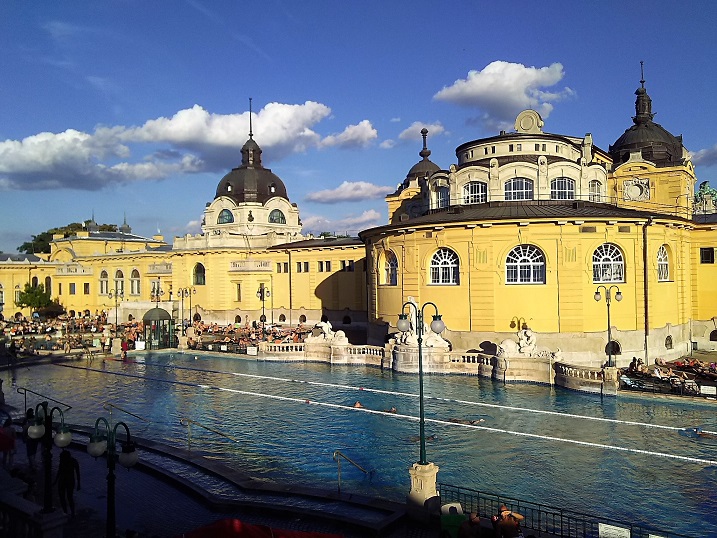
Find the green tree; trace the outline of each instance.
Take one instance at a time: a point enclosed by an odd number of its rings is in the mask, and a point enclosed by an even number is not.
[[[50,297],[50,293],[46,291],[42,283],[35,287],[28,283],[26,283],[23,291],[19,293],[17,302],[15,300],[15,305],[19,308],[29,307],[33,312],[39,310],[37,309],[48,307],[54,304]]]
[[[73,235],[87,227],[91,220],[88,220],[83,223],[71,223],[65,226],[50,229],[37,235],[32,235],[32,240],[24,243],[17,248],[17,252],[22,252],[27,254],[50,253],[51,249],[50,244],[54,234],[61,234],[65,237]],[[110,224],[98,224],[99,231],[117,231],[117,226]]]

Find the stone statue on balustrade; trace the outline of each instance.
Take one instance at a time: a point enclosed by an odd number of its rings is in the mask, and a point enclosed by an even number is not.
[[[333,331],[332,324],[328,321],[322,321],[316,324],[315,327],[317,334],[307,336],[304,341],[310,343],[324,343],[334,345],[350,345],[349,341],[344,332],[340,330],[336,331]]]
[[[508,339],[502,341],[498,346],[496,355],[499,357],[510,358],[551,358],[555,360],[560,357],[560,349],[554,352],[546,348],[538,348],[537,343],[537,335],[533,330],[524,325],[517,333],[518,340]]]

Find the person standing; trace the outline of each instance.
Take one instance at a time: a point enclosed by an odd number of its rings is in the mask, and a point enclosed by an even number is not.
[[[68,450],[63,449],[60,455],[57,474],[54,483],[58,485],[59,496],[61,505],[64,513],[67,513],[67,505],[69,505],[71,516],[74,517],[75,513],[74,497],[75,479],[76,476],[76,480],[77,491],[80,491],[80,470],[78,461],[74,458]]]

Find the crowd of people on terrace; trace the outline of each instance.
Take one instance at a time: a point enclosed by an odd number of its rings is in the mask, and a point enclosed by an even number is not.
[[[191,326],[192,331],[186,330],[188,338],[187,344],[190,349],[201,349],[204,345],[217,344],[234,344],[240,346],[256,346],[260,340],[272,343],[298,343],[303,342],[307,335],[311,334],[311,329],[307,329],[301,322],[294,328],[275,325],[267,325],[260,322],[250,324],[246,322],[243,326],[238,323],[226,325],[220,325],[216,323],[205,323],[201,321],[194,321]]]

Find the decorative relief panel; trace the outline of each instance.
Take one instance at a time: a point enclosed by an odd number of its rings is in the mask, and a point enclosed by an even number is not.
[[[650,199],[650,189],[649,180],[645,179],[635,178],[636,179],[625,180],[623,183],[623,201],[642,201]]]

